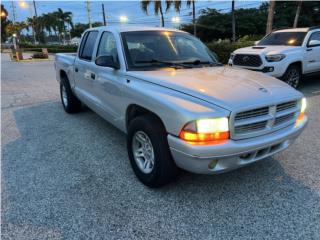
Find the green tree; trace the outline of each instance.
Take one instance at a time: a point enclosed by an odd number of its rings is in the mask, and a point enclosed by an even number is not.
[[[195,4],[195,0],[187,0],[186,3],[187,7],[191,8],[190,7],[192,4],[192,11],[193,33],[195,37],[197,32],[196,27],[197,24],[196,19]],[[181,0],[174,1],[176,0],[169,0],[171,1],[166,1],[166,11],[168,11],[172,5],[174,7],[175,11],[180,13],[182,3],[181,5]]]
[[[154,13],[157,17],[160,13],[161,25],[163,28],[164,26],[164,17],[163,12],[162,1],[156,0],[142,0],[141,3],[141,9],[146,13],[144,14],[148,14],[148,9],[151,3],[153,3],[154,7]],[[166,1],[166,3],[167,5],[169,1]]]

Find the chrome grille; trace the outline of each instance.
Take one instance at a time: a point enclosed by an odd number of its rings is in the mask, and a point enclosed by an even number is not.
[[[264,122],[260,122],[249,124],[238,126],[235,127],[235,132],[238,134],[250,132],[260,130],[265,128],[267,123],[267,121],[262,121]]]
[[[259,55],[255,55],[241,54],[236,54],[233,59],[233,63],[234,65],[245,66],[254,67],[258,67],[262,65],[262,63],[261,59]]]
[[[262,108],[256,109],[243,112],[237,114],[235,118],[236,121],[240,120],[245,119],[256,117],[262,116],[268,114],[269,110],[269,108],[268,107],[264,107]]]
[[[279,112],[287,109],[296,107],[297,103],[297,101],[290,101],[292,102],[288,102],[277,105],[277,112]]]
[[[261,107],[240,112],[232,115],[231,120],[233,127],[231,130],[231,134],[233,139],[240,139],[258,136],[280,129],[294,123],[299,113],[299,107],[298,101],[290,101],[274,105]]]

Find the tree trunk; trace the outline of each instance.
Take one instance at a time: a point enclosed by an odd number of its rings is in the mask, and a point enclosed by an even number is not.
[[[302,0],[300,0],[298,3],[298,4],[295,17],[294,21],[293,28],[297,28],[298,24],[299,17],[301,9],[302,4]]]
[[[160,3],[160,8],[159,8],[161,19],[161,26],[164,27],[164,19],[163,12],[161,4]]]
[[[195,5],[195,0],[193,0],[192,3],[192,7],[193,21],[194,35],[195,37],[197,35],[196,22],[196,18],[195,13],[196,15],[195,10],[196,12]]]
[[[266,32],[268,34],[272,32],[273,26],[274,8],[275,10],[275,0],[270,0],[269,4],[268,15],[267,23]]]
[[[232,0],[232,41],[235,42],[236,40],[236,29],[235,25],[236,27],[235,16],[235,0]]]

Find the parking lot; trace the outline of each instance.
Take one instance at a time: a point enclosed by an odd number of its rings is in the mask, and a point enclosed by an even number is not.
[[[134,175],[127,156],[125,135],[87,108],[79,114],[69,115],[64,112],[60,102],[58,86],[52,61],[17,63],[10,62],[8,55],[2,54],[1,113],[2,162],[1,167],[2,229],[2,239],[320,239],[320,76],[310,77],[303,83],[300,90],[307,96],[309,123],[306,129],[293,146],[269,159],[229,173],[211,176],[199,175],[182,172],[177,182],[160,189],[150,189],[142,185]]]

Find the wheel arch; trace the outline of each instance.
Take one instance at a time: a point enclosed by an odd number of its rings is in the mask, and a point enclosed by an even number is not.
[[[161,123],[164,128],[165,129],[166,129],[165,125],[161,118],[160,119],[159,115],[152,111],[148,109],[137,104],[131,104],[127,107],[125,117],[125,122],[126,130],[128,130],[129,125],[132,120],[137,117],[140,116],[148,114],[153,116]]]

